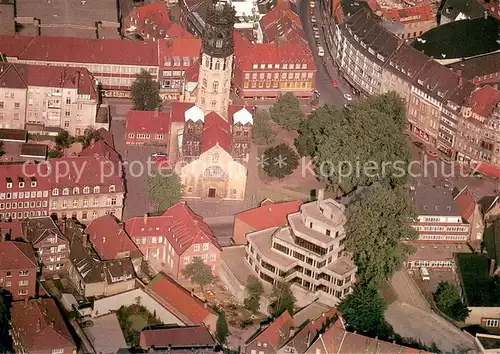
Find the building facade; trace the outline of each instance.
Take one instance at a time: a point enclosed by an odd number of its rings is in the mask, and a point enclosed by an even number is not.
[[[38,267],[38,263],[32,248],[30,244],[22,242],[1,240],[0,245],[0,287],[11,293],[13,300],[21,300],[30,298],[36,296],[36,287]]]
[[[274,284],[282,279],[334,305],[352,291],[352,287],[355,282],[355,274],[356,268],[345,250],[345,206],[336,202],[332,199],[324,199],[320,195],[317,201],[301,205],[299,212],[288,215],[288,226],[283,228],[272,228],[247,234],[246,260],[251,267],[263,281]]]
[[[131,110],[127,112],[125,132],[125,136],[126,144],[135,145],[141,145],[153,142],[163,145],[167,145],[169,142],[170,116],[170,112],[146,111],[137,111]]]

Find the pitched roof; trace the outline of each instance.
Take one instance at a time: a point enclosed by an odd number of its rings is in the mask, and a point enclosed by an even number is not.
[[[500,102],[500,91],[492,86],[487,85],[478,89],[472,93],[466,103],[466,106],[471,108],[473,112],[482,117],[489,117],[493,112]]]
[[[166,210],[161,216],[155,216],[135,217],[125,221],[125,229],[132,238],[145,236],[158,235],[165,236],[178,255],[182,255],[193,243],[209,242],[220,249],[220,246],[216,238],[208,226],[199,215],[195,214],[184,202],[179,202]]]
[[[218,145],[227,152],[231,152],[231,135],[230,124],[223,118],[218,114],[214,112],[209,112],[205,117],[201,141],[201,151],[204,152],[210,149],[216,145]]]
[[[174,281],[174,280],[163,273],[158,273],[144,289],[163,305],[173,312],[173,314],[186,324],[193,325],[201,325],[213,312],[210,308],[206,307],[200,299],[190,294],[190,292]]]
[[[412,194],[412,199],[416,206],[417,215],[428,215],[451,216],[458,216],[460,213],[453,198],[452,191],[448,188],[433,186],[418,186]]]
[[[462,190],[458,191],[458,192],[454,197],[455,202],[459,211],[461,215],[465,220],[469,221],[474,212],[476,205],[476,203],[471,191],[466,185]]]
[[[430,60],[425,65],[416,78],[417,79],[413,84],[418,87],[427,94],[432,95],[434,98],[446,101],[461,84],[462,78],[452,71],[434,60]]]
[[[262,203],[260,207],[241,212],[235,215],[235,218],[243,222],[256,231],[274,227],[278,227],[287,225],[287,215],[298,212],[302,202],[300,201],[292,201],[279,203],[275,203],[271,201],[271,203]]]
[[[148,4],[140,3],[136,5],[128,17],[136,17],[138,21],[143,22],[147,19],[151,22],[147,24],[143,24],[144,29],[147,30],[148,26],[152,27],[156,25],[161,28],[166,30],[171,24],[168,9],[165,2],[159,1],[161,2],[153,2]]]
[[[259,331],[255,334],[248,340],[246,342],[247,345],[254,341],[264,342],[267,343],[273,347],[273,350],[278,351],[285,342],[289,339],[290,329],[294,328],[294,322],[292,317],[288,311],[285,311],[277,318],[266,327]]]
[[[65,235],[62,234],[60,230],[51,217],[47,216],[43,216],[41,217],[33,217],[25,219],[21,221],[23,233],[24,238],[33,245],[45,239],[45,238],[55,236],[63,239],[67,239]]]
[[[73,340],[62,316],[53,298],[40,298],[26,301],[17,302],[13,302],[11,312],[12,322],[12,326],[17,334],[24,349],[30,352],[51,352],[51,349],[72,347],[77,348]]]
[[[447,66],[451,68],[467,79],[475,81],[482,81],[483,76],[500,72],[500,52],[495,52],[482,55],[478,56],[468,59],[461,60]]]
[[[85,233],[89,235],[89,240],[101,259],[106,260],[111,260],[120,258],[124,258],[125,254],[129,257],[133,258],[141,255],[141,253],[133,241],[128,236],[124,229],[124,225],[119,222],[114,216],[108,214],[91,221],[85,230]]]
[[[126,123],[126,133],[150,133],[167,134],[170,129],[170,112],[146,111],[141,111],[131,110],[127,112]]]
[[[170,107],[171,121],[172,122],[185,122],[185,112],[196,104],[188,102],[173,102]]]
[[[186,70],[199,58],[201,51],[201,40],[196,38],[190,38],[182,37],[184,38],[172,39],[167,39],[158,41],[158,53],[159,57],[158,60],[160,67],[168,68],[175,65],[176,70],[182,69]],[[179,59],[176,64],[175,59]]]
[[[7,57],[16,57],[23,60],[29,60],[44,61],[50,59],[50,61],[59,62],[86,63],[128,65],[147,65],[154,66],[158,65],[158,46],[156,42],[151,43],[147,43],[140,41],[129,41],[106,39],[74,38],[75,37],[54,37],[42,36],[32,37],[13,35],[0,35],[0,46]]]
[[[424,5],[416,6],[398,9],[392,9],[384,11],[384,16],[389,19],[393,21],[397,21],[405,24],[409,23],[413,23],[434,20],[434,16],[432,8],[428,3]]]
[[[259,22],[263,33],[264,41],[269,43],[279,40],[292,41],[297,39],[299,40],[306,41],[300,18],[297,13],[292,10],[292,5],[290,1],[284,1],[277,4],[273,9],[262,17]]]
[[[201,325],[202,326],[192,326],[174,327],[157,329],[143,330],[140,334],[140,345],[143,349],[147,349],[153,346],[157,348],[168,347],[172,349],[181,348],[187,348],[191,349],[199,347],[205,348],[215,346],[215,340],[205,326]]]
[[[195,38],[189,31],[185,30],[182,26],[177,23],[173,23],[168,29],[166,32],[168,38],[183,38],[190,39]]]
[[[7,233],[10,235],[10,239],[13,240],[18,237],[22,237],[23,236],[22,231],[20,220],[13,220],[9,221],[0,221],[0,231],[1,233],[4,238]]]
[[[5,241],[0,243],[0,269],[5,270],[22,269],[37,268],[37,261],[33,249],[32,245],[28,243],[15,241]]]

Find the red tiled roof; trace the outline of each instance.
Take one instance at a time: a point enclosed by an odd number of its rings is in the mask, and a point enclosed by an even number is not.
[[[287,215],[298,212],[302,202],[300,201],[289,201],[291,202],[275,203],[266,203],[256,208],[241,212],[235,215],[235,218],[243,222],[255,230],[255,231],[267,229],[267,228],[285,226],[287,223]]]
[[[124,253],[129,252],[129,256],[132,257],[140,255],[141,253],[135,244],[130,238],[114,216],[108,214],[99,218],[92,220],[85,230],[86,234],[89,234],[89,239],[97,253],[98,253],[102,260],[110,260],[122,258]]]
[[[9,57],[16,57],[22,60],[52,61],[57,62],[83,63],[137,65],[141,65],[158,66],[158,48],[157,43],[147,43],[139,41],[131,41],[104,39],[97,39],[66,37],[50,37],[44,36],[28,37],[13,35],[0,35],[0,47],[3,53]]]
[[[71,347],[77,349],[63,318],[55,302],[52,298],[40,298],[20,302],[13,302],[11,311],[12,323],[12,328],[17,334],[25,350],[29,352],[45,352],[50,353],[54,349],[64,348],[66,349]]]
[[[407,8],[399,9],[391,9],[385,11],[385,17],[391,20],[403,23],[403,24],[410,23],[429,21],[434,20],[435,14],[434,16],[433,11],[431,5],[427,4],[426,5],[416,6]]]
[[[186,82],[198,82],[200,65],[199,59],[187,70],[184,77],[185,77]]]
[[[50,175],[47,164],[43,162],[43,165],[32,164],[14,165],[4,165],[0,166],[0,180],[5,181],[8,179],[10,179],[14,185],[16,188],[18,183],[18,178],[24,179],[24,185],[23,189],[27,191],[48,190],[52,187],[50,177],[48,178],[46,177]],[[31,187],[30,178],[32,176],[36,179],[37,183],[36,187]]]
[[[192,34],[177,23],[173,23],[168,29],[166,32],[168,38],[181,38],[190,39],[195,38]]]
[[[220,249],[220,246],[216,238],[208,226],[199,215],[195,214],[184,202],[179,202],[166,210],[161,216],[141,217],[136,217],[125,221],[125,229],[132,238],[145,236],[164,235],[172,246],[178,255],[182,255],[193,243],[198,243],[209,242]]]
[[[476,169],[480,172],[492,177],[496,178],[500,178],[500,168],[497,166],[491,164],[483,163],[485,162],[481,162],[477,165]]]
[[[297,40],[306,41],[304,32],[303,32],[301,20],[297,13],[294,12],[291,7],[291,2],[287,1],[279,2],[277,6],[261,18],[260,22],[265,42],[274,42],[280,39],[292,42]]]
[[[178,347],[186,348],[207,347],[214,346],[215,342],[209,331],[205,326],[201,325],[202,326],[164,328],[160,329],[143,330],[140,334],[140,347],[147,349],[151,348],[152,346],[157,347],[170,347],[174,349]]]
[[[187,110],[195,105],[194,103],[184,102],[173,102],[171,105],[170,111],[171,117],[170,116],[171,122],[185,122],[185,118],[184,115]]]
[[[158,41],[158,50],[159,56],[158,61],[161,67],[163,68],[174,67],[174,57],[178,57],[180,60],[180,65],[175,65],[176,71],[183,67],[186,71],[199,57],[201,52],[201,40],[196,38],[181,38],[177,39],[167,39]],[[184,57],[190,58],[188,64],[184,66]],[[165,58],[169,58],[170,62],[170,65],[165,65]]]
[[[0,269],[4,270],[25,269],[37,268],[37,261],[31,244],[23,242],[11,241],[0,242]]]
[[[474,212],[476,205],[476,203],[472,194],[467,186],[460,191],[458,195],[454,198],[458,209],[461,215],[465,220],[469,221]]]
[[[201,151],[204,152],[210,149],[218,144],[222,148],[227,152],[231,152],[231,137],[230,126],[228,122],[215,112],[209,112],[205,117],[204,126],[201,141]]]
[[[170,112],[146,111],[139,111],[131,110],[127,112],[126,123],[126,133],[158,133],[167,134],[170,129]]]
[[[294,322],[292,317],[288,311],[285,311],[268,326],[258,333],[250,338],[246,343],[247,344],[256,340],[260,342],[266,343],[272,346],[274,351],[278,351],[278,349],[289,339],[290,328],[294,327]]]
[[[472,111],[482,117],[487,117],[491,115],[494,109],[500,102],[500,91],[491,86],[486,85],[480,88],[473,92],[467,101],[467,106],[471,107]]]
[[[134,7],[134,8],[128,17],[136,17],[139,22],[143,23],[147,19],[151,21],[150,26],[156,25],[160,28],[166,30],[171,24],[167,7],[164,1],[154,2],[147,4],[140,4]]]
[[[79,157],[90,157],[101,156],[106,158],[114,162],[114,163],[118,163],[120,160],[119,154],[103,139],[96,141],[91,145],[87,148],[80,152]]]
[[[201,300],[190,294],[190,292],[177,283],[172,279],[163,273],[160,273],[155,276],[147,286],[146,289],[151,291],[155,294],[162,304],[171,310],[175,311],[174,315],[179,315],[181,320],[187,324],[191,324],[200,325],[209,317],[212,311],[205,307]]]
[[[18,237],[23,237],[21,225],[19,220],[13,220],[11,221],[6,221],[0,222],[0,230],[3,236],[7,233],[10,235],[11,240],[13,240]]]

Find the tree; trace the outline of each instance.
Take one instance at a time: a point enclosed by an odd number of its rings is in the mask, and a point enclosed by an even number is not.
[[[58,158],[62,157],[63,154],[62,151],[56,148],[52,149],[51,148],[48,152],[48,157],[51,158]]]
[[[283,143],[276,146],[266,149],[264,153],[262,165],[264,170],[270,177],[281,178],[291,174],[295,170],[299,164],[299,158],[293,149],[284,143]]]
[[[246,309],[254,313],[258,312],[260,305],[260,298],[262,294],[263,290],[262,284],[258,278],[252,275],[247,277],[246,290],[247,296],[244,300],[244,305]]]
[[[71,146],[72,140],[71,142],[71,137],[68,131],[64,130],[61,130],[55,138],[56,149],[63,151]]]
[[[160,108],[162,100],[159,94],[159,87],[158,82],[154,81],[150,73],[145,70],[141,70],[141,72],[137,75],[137,79],[132,83],[131,89],[131,93],[132,99],[134,106],[134,110],[151,111]]]
[[[367,186],[377,181],[394,187],[405,183],[407,179],[408,162],[410,158],[410,151],[404,133],[404,128],[406,123],[404,102],[396,95],[392,93],[384,95],[375,96],[352,106],[349,110],[340,110],[333,106],[327,105],[320,107],[312,113],[308,120],[302,121],[299,128],[299,135],[294,142],[300,155],[312,157],[315,165],[318,178],[329,182],[331,186],[345,193],[349,193],[359,186]]]
[[[370,336],[378,336],[385,339],[389,338],[393,333],[392,327],[384,320],[384,313],[387,308],[386,302],[379,294],[376,288],[367,286],[357,285],[352,293],[350,294],[339,304],[338,308],[347,324],[351,329],[368,334]]]
[[[5,154],[4,147],[4,142],[2,141],[0,141],[0,156],[3,156]]]
[[[173,172],[166,175],[159,173],[151,177],[149,177],[147,185],[148,185],[148,193],[150,198],[156,203],[158,207],[158,211],[164,210],[168,208],[174,204],[180,201],[182,194],[182,188],[181,181],[179,176]]]
[[[12,342],[11,337],[9,333],[10,325],[10,320],[11,296],[8,292],[3,289],[0,289],[0,353],[11,353],[12,346]]]
[[[354,262],[358,268],[356,276],[359,283],[372,285],[376,287],[384,280],[389,279],[392,275],[401,265],[408,254],[412,252],[413,248],[401,242],[403,240],[414,239],[418,236],[416,232],[408,223],[413,217],[413,211],[408,191],[401,187],[394,189],[389,189],[377,184],[365,189],[359,199],[350,204],[347,209],[346,240],[346,249],[353,254]]]
[[[192,257],[192,263],[188,264],[182,271],[184,276],[189,279],[193,283],[200,285],[203,293],[203,287],[210,284],[214,281],[214,276],[213,276],[211,267],[203,262],[203,260],[199,257]]]
[[[438,308],[444,313],[454,319],[460,321],[464,321],[468,316],[470,311],[467,306],[462,300],[461,296],[460,291],[457,286],[448,282],[440,282],[436,291],[434,294],[434,299]]]
[[[288,311],[292,316],[293,314],[296,300],[294,296],[289,283],[284,281],[280,281],[275,286],[274,284],[272,292],[271,300],[273,304],[271,314],[273,317],[277,317],[281,315],[284,311]]]
[[[83,136],[78,137],[78,139],[82,144],[82,148],[85,149],[91,146],[93,142],[103,139],[99,132],[98,130],[97,130],[93,127],[90,126],[85,129],[84,134]]]
[[[226,344],[229,333],[228,326],[225,317],[225,313],[221,310],[220,309],[218,318],[216,323],[216,327],[215,338],[220,345],[222,345]]]
[[[281,127],[288,130],[297,130],[301,122],[305,117],[303,112],[301,111],[299,99],[291,93],[287,93],[280,96],[278,100],[270,109],[270,114],[272,119]]]
[[[273,143],[275,139],[275,136],[269,114],[269,112],[263,109],[258,109],[254,117],[253,127],[252,132],[252,139],[255,144],[262,145],[269,145]]]

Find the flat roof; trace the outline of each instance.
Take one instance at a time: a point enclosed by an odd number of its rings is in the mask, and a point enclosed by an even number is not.
[[[26,142],[27,138],[27,130],[13,129],[0,129],[0,141],[5,141]]]
[[[431,243],[413,242],[409,241],[405,242],[415,248],[415,253],[408,256],[407,260],[452,260],[455,253],[470,253],[471,251],[469,247],[466,243]]]
[[[266,262],[279,265],[281,268],[285,268],[289,267],[297,262],[297,260],[287,257],[280,252],[272,249],[272,237],[275,232],[279,229],[274,227],[260,231],[258,231],[248,234],[248,239],[251,240],[255,248],[257,248],[262,256],[267,258]]]
[[[339,275],[344,275],[350,272],[354,269],[356,268],[353,262],[344,258],[342,258],[330,264],[325,268]]]
[[[14,4],[0,4],[0,33],[3,34],[15,34],[14,8]]]
[[[438,186],[424,186],[417,186],[415,190],[412,193],[412,199],[416,206],[417,215],[455,216],[460,216],[460,213],[453,198],[452,189]]]
[[[48,147],[47,145],[43,144],[23,143],[21,147],[20,156],[23,157],[30,157],[41,158],[45,159],[47,157]]]

